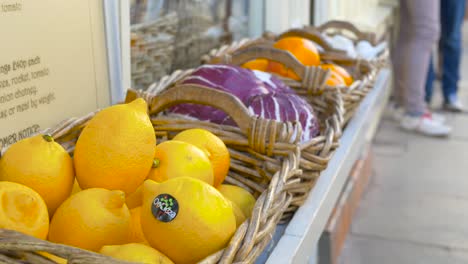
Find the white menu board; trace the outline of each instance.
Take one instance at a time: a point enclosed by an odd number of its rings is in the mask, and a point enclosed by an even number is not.
[[[109,55],[114,63],[121,63],[109,53],[106,42],[106,24],[109,20],[104,14],[104,2],[96,0],[0,0],[0,141],[0,145],[6,146],[56,124],[64,119],[75,116],[81,116],[97,109],[107,106],[113,101],[111,93],[116,90],[110,86],[111,79],[118,83],[120,79],[110,78]],[[114,45],[113,52],[115,53],[119,46]],[[113,68],[122,69],[122,66]]]

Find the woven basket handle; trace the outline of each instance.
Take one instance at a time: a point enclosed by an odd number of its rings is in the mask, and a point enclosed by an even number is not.
[[[202,56],[202,63],[205,64],[209,63],[210,64],[216,64],[226,62],[226,55],[228,57],[237,50],[246,48],[252,46],[263,46],[261,45],[269,46],[273,46],[274,41],[264,38],[260,38],[256,39],[246,39],[242,41],[238,42],[234,42],[228,45],[223,46],[218,49],[213,49],[209,54]]]
[[[345,52],[344,51],[333,48],[331,44],[325,39],[321,33],[313,28],[309,27],[311,28],[305,28],[301,29],[297,28],[288,30],[281,34],[277,37],[277,40],[282,38],[289,37],[299,37],[303,38],[308,39],[316,43],[322,47],[327,51],[331,51],[341,53]]]
[[[184,103],[193,103],[215,107],[223,111],[231,117],[243,132],[247,134],[248,130],[253,118],[248,110],[238,98],[227,93],[199,85],[191,84],[178,84],[150,98],[149,103],[149,114],[156,114],[172,106]],[[126,102],[130,102],[139,96],[137,91],[129,89],[127,93]]]
[[[293,54],[288,51],[275,48],[271,46],[267,45],[255,45],[253,46],[248,46],[241,48],[236,51],[232,53],[230,60],[230,64],[237,65],[241,65],[249,61],[260,58],[266,59],[278,62],[293,70],[297,74],[301,77],[304,77],[306,67],[299,61],[295,58]]]
[[[335,20],[331,20],[317,27],[317,29],[321,32],[331,29],[345,30],[355,35],[357,39],[361,40],[365,40],[369,41],[372,45],[376,45],[377,41],[377,38],[375,34],[370,32],[364,32],[360,30],[355,26],[351,23],[347,21]]]
[[[321,56],[321,60],[327,61],[327,60],[342,66],[348,67],[352,67],[361,68],[366,72],[372,71],[373,67],[369,61],[361,59],[352,58],[346,55],[339,54],[333,53],[326,53]]]
[[[324,85],[330,74],[330,70],[326,70],[322,68],[314,66],[305,66],[300,62],[288,51],[275,48],[269,45],[254,45],[239,49],[231,55],[225,55],[226,62],[230,64],[241,65],[244,63],[258,58],[262,58],[281,63],[296,73],[300,77],[303,87],[312,93],[315,93],[324,89]]]
[[[340,61],[346,62],[351,65],[356,60],[346,55],[346,51],[333,48],[329,42],[324,39],[321,33],[314,28],[303,29],[292,29],[285,32],[278,37],[279,38],[294,36],[305,38],[313,41],[320,45],[325,49],[324,53],[320,54],[321,60],[332,60],[337,62]]]
[[[143,92],[143,94],[137,91],[129,89],[127,93],[126,102],[131,101],[138,97],[144,97],[149,104],[149,114],[156,114],[171,106],[183,103],[195,103],[214,107],[222,110],[230,116],[238,126],[242,132],[247,137],[249,146],[254,150],[262,154],[273,155],[276,142],[280,142],[297,143],[301,137],[302,130],[299,122],[279,122],[269,119],[260,118],[256,115],[252,115],[240,100],[236,97],[228,93],[199,85],[191,84],[179,84],[169,88],[157,95],[153,95]]]

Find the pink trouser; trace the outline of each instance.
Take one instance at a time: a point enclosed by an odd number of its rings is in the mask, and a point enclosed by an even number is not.
[[[440,0],[400,0],[400,29],[397,43],[393,52],[392,56],[395,86],[394,95],[397,103],[404,106],[407,113],[414,115],[423,114],[427,110],[424,98],[425,92],[425,86],[430,58],[432,48],[436,43],[439,37],[440,29],[440,11]]]

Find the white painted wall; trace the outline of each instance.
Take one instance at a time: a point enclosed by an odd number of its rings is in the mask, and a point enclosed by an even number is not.
[[[296,27],[301,26],[306,24],[310,24],[310,0],[291,0],[287,1],[283,0],[264,0],[265,21],[265,30],[271,31],[277,33],[288,29],[292,27]]]
[[[351,20],[355,20],[360,17],[364,17],[375,9],[379,4],[380,0],[315,0],[316,7],[314,15],[315,19],[314,24],[321,24],[331,19]]]
[[[315,0],[314,19],[313,24],[318,25],[327,21],[336,19],[349,21],[356,25],[363,30],[377,32],[384,30],[384,26],[388,21],[391,16],[395,6],[399,0]]]
[[[264,27],[265,23],[264,22],[265,18],[264,5],[264,0],[252,0],[254,1],[250,1],[249,12],[248,27],[249,37],[254,38],[260,36],[264,31]]]
[[[354,23],[359,26],[368,30],[376,30],[377,25],[382,23],[382,19],[388,15],[387,9],[392,9],[387,7],[389,3],[397,2],[397,0],[317,0],[313,1],[309,0],[251,0],[250,5],[249,24],[250,22],[249,31],[251,37],[258,36],[260,32],[267,30],[277,33],[292,27],[298,27],[307,24],[313,24],[318,25],[333,19],[346,20]],[[315,21],[310,21],[311,1],[315,4],[313,17]]]

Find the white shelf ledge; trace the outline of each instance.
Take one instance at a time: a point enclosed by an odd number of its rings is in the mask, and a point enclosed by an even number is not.
[[[364,148],[371,142],[374,135],[391,90],[391,72],[387,69],[382,69],[378,75],[374,89],[368,94],[359,107],[355,115],[346,128],[340,141],[340,146],[330,161],[327,169],[323,171],[305,203],[301,206],[287,226],[283,225],[278,226],[277,231],[270,245],[256,263],[281,264],[298,263],[302,264],[311,261],[311,257],[314,256],[318,241],[332,212],[337,200],[354,163],[360,156]]]

